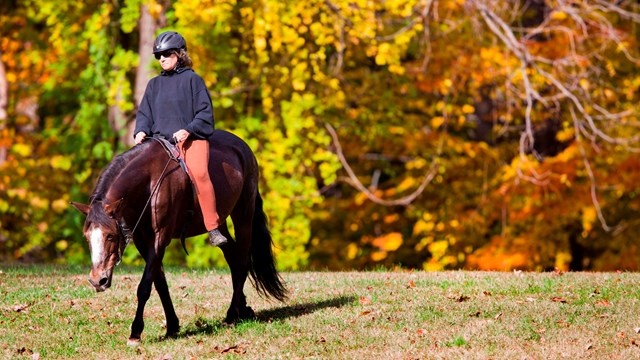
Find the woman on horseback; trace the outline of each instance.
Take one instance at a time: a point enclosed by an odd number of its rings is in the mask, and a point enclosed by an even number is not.
[[[153,51],[162,68],[161,74],[149,81],[137,112],[134,140],[137,145],[150,136],[163,137],[172,141],[177,145],[190,173],[191,179],[195,186],[210,244],[220,246],[228,241],[218,230],[220,220],[216,207],[215,194],[208,170],[209,150],[209,140],[214,130],[214,119],[211,98],[203,80],[192,68],[192,61],[187,53],[186,41],[178,32],[168,31],[160,34],[154,42]]]

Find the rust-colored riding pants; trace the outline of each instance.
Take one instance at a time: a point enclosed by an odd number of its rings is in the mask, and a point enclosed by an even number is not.
[[[215,194],[208,170],[209,154],[209,142],[206,140],[197,140],[187,139],[186,141],[178,143],[178,147],[189,171],[192,182],[194,183],[199,203],[203,214],[204,222],[207,231],[218,228],[219,224],[219,216],[217,212]]]

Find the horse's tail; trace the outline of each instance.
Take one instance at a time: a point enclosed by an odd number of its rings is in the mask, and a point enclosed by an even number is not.
[[[263,200],[258,192],[255,199],[255,206],[252,229],[251,260],[251,265],[249,270],[254,286],[259,293],[266,297],[271,296],[280,301],[284,301],[287,298],[288,292],[284,285],[282,280],[276,269],[274,256],[272,250],[272,238],[267,225],[267,220],[263,208]]]

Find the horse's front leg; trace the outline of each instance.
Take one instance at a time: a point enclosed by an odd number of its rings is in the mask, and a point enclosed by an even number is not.
[[[170,295],[163,267],[161,266],[157,275],[154,281],[155,288],[159,295],[165,312],[166,322],[167,328],[166,333],[166,337],[170,337],[176,335],[179,331],[180,327],[179,324],[179,320],[175,312],[173,304]]]
[[[137,293],[138,304],[135,317],[131,327],[131,334],[128,340],[128,345],[133,346],[139,345],[144,326],[144,322],[143,318],[144,314],[144,308],[150,297],[152,286],[162,268],[162,254],[155,254],[152,249],[145,257],[146,263],[142,278],[138,286]]]

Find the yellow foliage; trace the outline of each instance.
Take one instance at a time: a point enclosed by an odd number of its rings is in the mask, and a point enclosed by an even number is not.
[[[556,135],[557,140],[562,142],[570,140],[574,138],[575,134],[575,129],[572,127],[564,129],[563,129],[559,131]]]
[[[162,13],[163,8],[161,4],[160,4],[154,0],[150,0],[145,2],[149,11],[149,13],[154,19],[158,19]]]
[[[58,251],[63,251],[67,249],[68,247],[68,241],[64,240],[59,240],[61,241],[57,241],[55,246]]]
[[[418,252],[420,252],[428,245],[433,242],[434,238],[432,236],[428,236],[421,239],[419,243],[415,245],[414,249]]]
[[[50,160],[50,164],[52,168],[56,169],[65,170],[65,171],[70,169],[72,164],[71,159],[60,155],[55,155],[57,156],[53,156]]]
[[[445,254],[449,246],[449,242],[446,240],[438,240],[428,245],[428,249],[431,254],[432,254],[433,258],[438,259],[442,258]]]
[[[398,214],[391,214],[384,216],[383,221],[386,224],[390,224],[396,222],[400,218]]]
[[[62,198],[60,199],[54,200],[51,205],[52,209],[56,212],[60,213],[65,211],[68,207],[69,202],[68,199]]]
[[[391,64],[389,67],[389,71],[392,73],[399,75],[404,75],[406,71],[405,67],[401,65],[397,64]]]
[[[305,82],[303,81],[297,80],[293,80],[292,83],[293,88],[297,91],[301,91],[305,90],[306,86]]]
[[[413,234],[416,235],[423,233],[428,233],[432,232],[435,227],[435,223],[431,221],[418,220],[415,224],[413,230]]]
[[[423,263],[423,270],[428,271],[442,271],[444,268],[442,264],[435,260],[432,259],[428,261]]]
[[[359,250],[358,246],[354,243],[350,243],[347,247],[347,257],[350,261],[351,260],[355,259],[357,255]]]
[[[569,266],[572,259],[572,257],[570,253],[566,252],[559,252],[556,254],[555,265],[555,266],[558,270],[563,271],[569,271]]]
[[[586,207],[582,209],[582,226],[585,232],[590,232],[592,229],[597,216],[596,211],[594,207]]]
[[[432,128],[437,129],[444,123],[444,118],[439,116],[431,119],[431,124]]]
[[[467,104],[464,104],[462,108],[462,112],[465,114],[470,114],[475,112],[475,107],[471,105]]]
[[[418,159],[412,160],[408,162],[407,162],[405,166],[407,170],[419,169],[423,169],[427,164],[427,162],[425,159],[419,158]]]
[[[388,63],[392,55],[391,50],[392,52],[391,47],[389,43],[383,43],[378,46],[378,50],[376,55],[375,57],[375,61],[377,65],[384,65]]]
[[[566,19],[567,18],[567,14],[563,11],[553,11],[550,16],[550,18],[556,20],[561,21]]]
[[[401,233],[397,232],[393,232],[374,239],[372,242],[373,245],[385,251],[394,251],[398,249],[403,243],[403,239]]]
[[[371,254],[371,259],[376,262],[384,260],[387,256],[389,254],[385,251],[376,251]]]
[[[17,143],[19,144],[14,144],[12,147],[12,152],[13,152],[21,156],[26,157],[30,156],[32,152],[31,146],[30,146],[26,144],[21,144]]]
[[[41,209],[45,209],[49,207],[49,202],[47,199],[43,199],[39,197],[35,196],[33,197],[32,197],[30,201],[30,205],[34,208]]]
[[[414,187],[416,183],[416,179],[412,177],[406,177],[397,187],[397,192],[401,192],[405,191]]]

